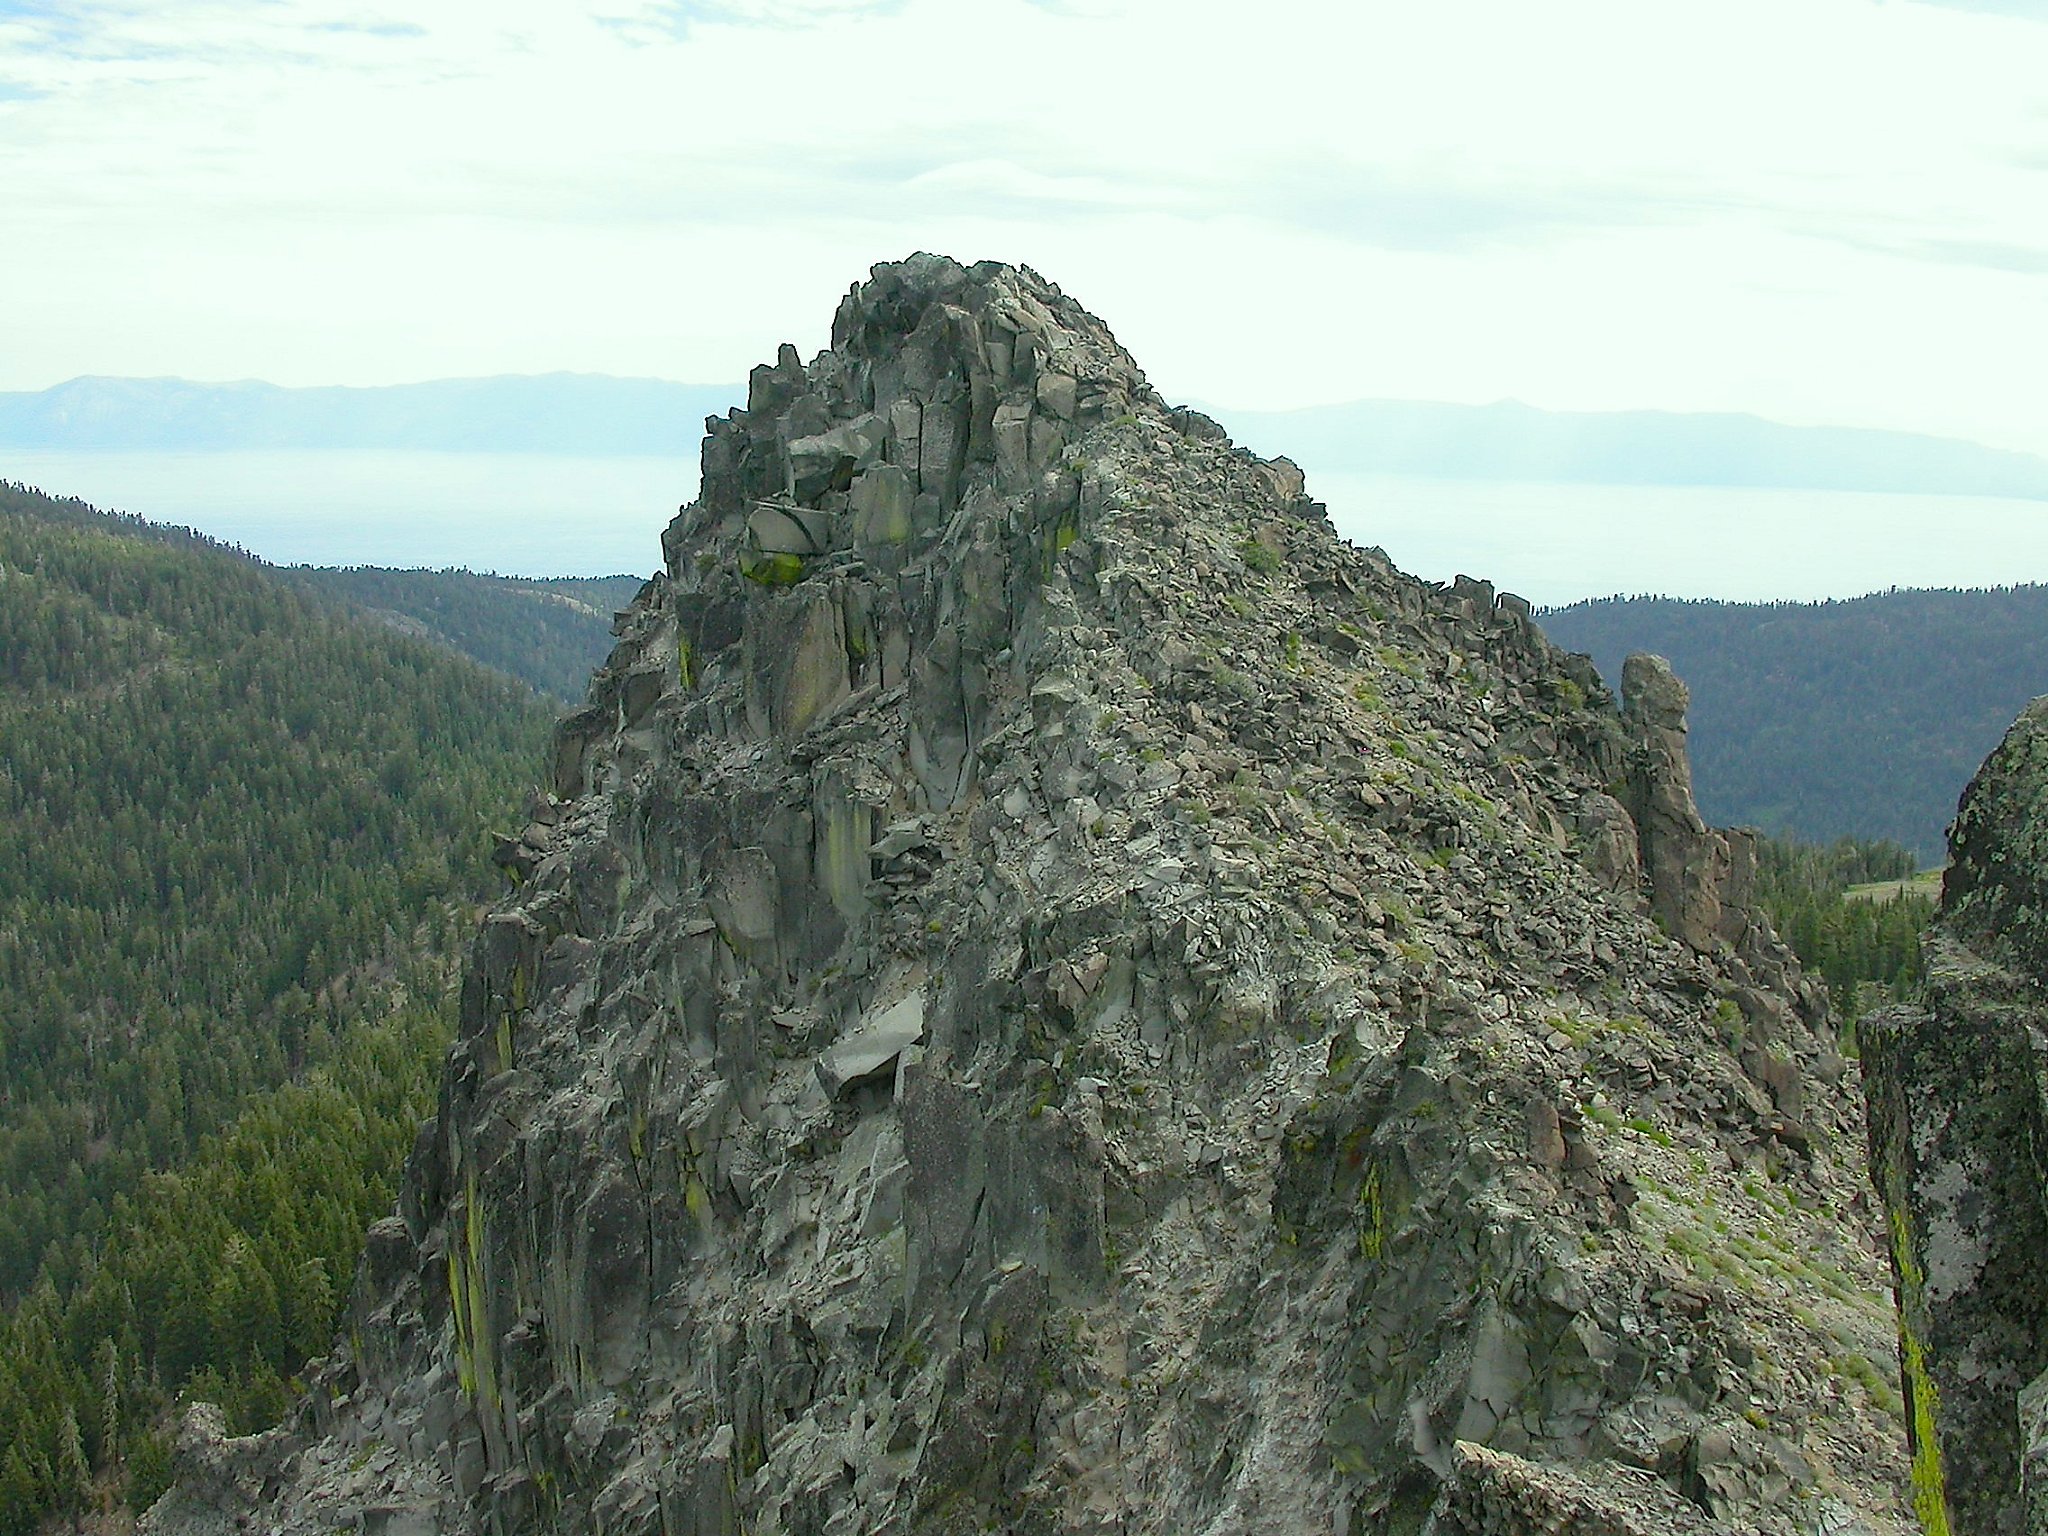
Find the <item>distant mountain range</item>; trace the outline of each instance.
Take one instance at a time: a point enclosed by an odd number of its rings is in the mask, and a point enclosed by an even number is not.
[[[1208,408],[1232,434],[1264,454],[1287,454],[1312,472],[1394,474],[1483,480],[1793,488],[2048,499],[2048,459],[1941,437],[1863,429],[1792,426],[1742,414],[1550,412],[1513,402],[1479,405],[1373,400],[1279,412]],[[704,418],[742,402],[745,387],[551,373],[377,387],[288,388],[257,382],[212,384],[173,379],[78,378],[39,392],[0,393],[0,446],[37,450],[213,451],[243,449],[390,449],[595,456],[652,455],[696,457]]]
[[[1871,429],[1793,426],[1750,415],[1640,411],[1603,413],[1546,411],[1510,401],[1481,406],[1401,401],[1366,401],[1289,411],[1216,413],[1235,436],[1266,455],[1285,454],[1311,470],[1415,475],[1485,480],[1810,489],[2048,499],[2048,459],[1955,439]]]
[[[575,455],[698,455],[705,416],[742,402],[744,386],[706,386],[581,374],[442,380],[397,386],[288,388],[255,381],[215,384],[182,380],[83,377],[34,393],[0,393],[0,447],[51,450],[156,451],[266,449],[383,449]]]

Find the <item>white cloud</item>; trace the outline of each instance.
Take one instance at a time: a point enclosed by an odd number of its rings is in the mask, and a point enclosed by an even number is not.
[[[640,8],[648,20],[673,30],[687,31],[692,25],[740,25],[804,28],[842,17],[889,14],[901,10],[905,0],[656,0]]]
[[[0,196],[10,213],[0,277],[10,295],[0,387],[32,388],[85,371],[357,381],[564,367],[701,379],[735,378],[785,336],[821,345],[834,296],[872,262],[922,247],[1030,262],[1105,315],[1168,391],[1249,405],[1375,395],[1526,399],[1545,405],[1752,409],[1793,419],[1921,428],[2048,450],[2048,387],[2031,363],[2048,344],[2048,29],[1926,0],[1360,0],[1267,0],[1255,16],[1218,0],[736,0],[378,4],[0,3]]]

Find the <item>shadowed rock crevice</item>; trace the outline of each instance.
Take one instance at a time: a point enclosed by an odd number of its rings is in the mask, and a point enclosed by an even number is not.
[[[619,622],[617,650],[559,736],[533,820],[501,853],[523,880],[480,934],[439,1110],[411,1161],[402,1223],[379,1229],[349,1334],[318,1377],[265,1520],[294,1533],[424,1511],[439,1530],[806,1533],[1685,1530],[1899,1532],[1902,1438],[1887,1409],[1888,1307],[1856,1154],[1864,1134],[1815,994],[1747,902],[1741,846],[1699,824],[1685,771],[1681,688],[1657,662],[1633,670],[1626,713],[1484,581],[1427,586],[1335,536],[1294,465],[1245,453],[1200,413],[1167,407],[1098,320],[1029,270],[922,256],[879,268],[840,305],[828,351],[755,370],[746,409],[708,422],[701,494],[663,534],[664,568]]]

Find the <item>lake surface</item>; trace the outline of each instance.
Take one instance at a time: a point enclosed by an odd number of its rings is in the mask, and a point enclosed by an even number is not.
[[[2012,499],[1825,491],[1504,483],[1311,473],[1310,490],[1328,503],[1336,527],[1355,542],[1381,545],[1402,569],[1437,581],[1470,573],[1545,606],[1620,593],[1753,601],[1845,598],[1896,587],[1987,587],[2048,580],[2048,503]]]
[[[0,448],[0,476],[162,522],[187,525],[279,564],[459,567],[508,575],[594,575],[651,572],[660,562],[659,533],[697,488],[695,460],[417,452],[260,450],[217,453],[29,452]]]
[[[1849,597],[1889,587],[1989,586],[2048,580],[2048,504],[2005,499],[1841,492],[1512,483],[1319,473],[1310,465],[1310,490],[1329,503],[1337,529],[1358,543],[1381,546],[1403,568],[1434,581],[1471,573],[1543,605],[1623,592],[1750,600]],[[696,489],[697,465],[681,458],[581,458],[416,452],[48,453],[0,449],[0,477],[202,531],[278,563],[461,566],[519,576],[650,572],[659,561],[659,532]]]

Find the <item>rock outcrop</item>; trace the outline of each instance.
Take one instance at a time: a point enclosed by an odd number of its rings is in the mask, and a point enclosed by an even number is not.
[[[521,882],[478,937],[437,1116],[420,1134],[398,1217],[372,1232],[344,1341],[319,1373],[284,1474],[249,1473],[250,1517],[268,1528],[660,1533],[1047,1532],[1899,1532],[1905,1461],[1862,1127],[1817,996],[1748,903],[1748,846],[1701,825],[1686,782],[1681,689],[1658,662],[1631,669],[1627,709],[1484,581],[1424,585],[1336,536],[1293,465],[1237,450],[1211,420],[1166,406],[1098,320],[1028,270],[922,256],[877,269],[841,305],[827,352],[755,370],[746,410],[708,423],[701,494],[664,535],[665,567],[618,622],[618,648],[556,740],[549,789],[502,860]]]
[[[1899,1299],[1900,1348],[1912,1441],[1914,1503],[1929,1532],[1984,1536],[2048,1532],[2048,1176],[2048,815],[2048,699],[2025,711],[1964,793],[1954,826],[1940,914],[1925,951],[1926,975],[1919,1003],[1868,1019],[1863,1030],[1873,1167],[1887,1217]]]

